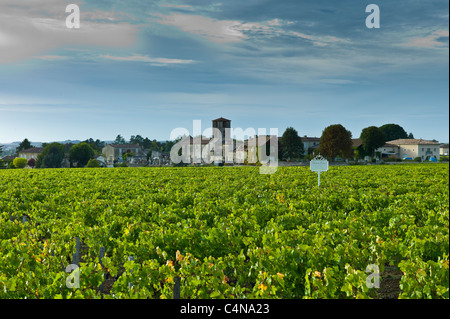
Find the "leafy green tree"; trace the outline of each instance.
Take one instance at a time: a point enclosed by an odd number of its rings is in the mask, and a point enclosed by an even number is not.
[[[84,142],[75,145],[70,148],[69,153],[69,159],[70,163],[77,162],[77,167],[82,167],[86,166],[90,159],[94,158],[95,154],[95,152],[93,148],[88,144]]]
[[[119,134],[114,141],[115,144],[125,144],[126,142],[124,138]]]
[[[304,146],[302,141],[296,130],[292,127],[288,127],[283,134],[280,140],[280,144],[282,151],[282,156],[284,159],[299,158],[304,154]]]
[[[127,152],[123,154],[122,153],[122,158],[125,162],[128,158],[129,157],[134,157],[136,154],[133,152]]]
[[[371,127],[364,128],[361,133],[360,138],[362,141],[362,146],[364,150],[369,156],[373,156],[375,150],[380,147],[384,145],[386,142],[386,136],[384,132],[379,128],[375,126],[369,126]]]
[[[24,158],[15,158],[13,161],[14,166],[17,168],[25,168],[27,164],[27,160]]]
[[[102,152],[103,147],[105,146],[105,142],[98,139],[95,140],[91,138],[88,139],[82,142],[82,143],[86,143],[94,150],[96,155],[100,155]]]
[[[94,159],[90,159],[87,164],[86,167],[91,168],[96,168],[100,167],[100,162],[99,164],[98,160]]]
[[[150,147],[151,150],[158,151],[162,148],[161,147],[160,143],[159,143],[155,140],[153,140]]]
[[[27,138],[25,138],[19,145],[16,149],[16,155],[21,151],[32,148],[33,147]]]
[[[332,160],[336,158],[338,155],[344,158],[349,158],[352,156],[353,152],[352,133],[340,124],[335,124],[327,127],[323,130],[322,135],[320,141],[320,147],[319,147],[321,155]]]
[[[151,141],[147,136],[143,141],[142,143],[142,147],[145,149],[149,149],[152,142]]]
[[[414,139],[414,137],[412,133],[411,132],[409,133],[407,138],[410,139]]]
[[[170,152],[172,147],[177,143],[177,140],[173,141],[167,141],[161,145],[161,151],[164,152]]]
[[[144,140],[144,139],[141,135],[137,135],[135,136],[131,136],[130,140],[130,144],[137,144],[141,146],[143,146]]]
[[[386,141],[390,141],[398,139],[407,139],[408,135],[404,129],[399,125],[395,124],[386,124],[382,126],[381,125],[380,130],[383,131],[386,136]]]
[[[64,145],[56,142],[46,145],[42,153],[38,157],[36,161],[36,168],[59,168],[63,167],[64,163],[65,156],[64,149]]]

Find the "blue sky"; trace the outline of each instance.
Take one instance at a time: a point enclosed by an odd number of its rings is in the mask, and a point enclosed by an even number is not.
[[[232,120],[232,128],[277,128],[280,136],[287,127],[293,126],[301,135],[320,136],[324,128],[333,124],[342,124],[357,138],[364,127],[392,123],[398,124],[417,138],[436,139],[441,142],[449,142],[449,27],[449,4],[447,0],[413,1],[321,1],[277,0],[217,1],[195,0],[175,1],[113,0],[77,1],[52,0],[40,1],[2,0],[0,4],[0,142],[7,143],[27,138],[33,141],[97,138],[103,140],[113,140],[119,133],[126,138],[138,134],[151,139],[168,140],[172,129],[183,127],[192,131],[193,120],[202,120],[202,129],[210,128],[212,118],[225,117]],[[72,3],[79,5],[81,13],[81,29],[67,29],[65,7]],[[380,7],[381,28],[367,29],[365,7],[373,2]]]

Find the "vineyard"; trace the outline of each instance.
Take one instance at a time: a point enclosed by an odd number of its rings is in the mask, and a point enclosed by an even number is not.
[[[389,280],[397,283],[395,298],[449,298],[449,164],[409,164],[400,166],[388,165],[330,167],[329,171],[322,174],[320,189],[317,185],[317,176],[306,167],[280,167],[274,175],[260,175],[258,167],[218,167],[6,170],[0,171],[0,298],[121,298],[173,298],[175,285],[179,284],[180,298],[275,298],[279,299],[326,298],[383,298],[379,288],[367,284],[369,264],[379,268],[381,286]],[[67,267],[72,264],[78,265],[79,286],[69,287]]]

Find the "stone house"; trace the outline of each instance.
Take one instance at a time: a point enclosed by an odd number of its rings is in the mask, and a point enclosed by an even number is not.
[[[28,159],[26,160],[34,159],[36,160],[40,153],[41,154],[43,152],[44,148],[40,147],[34,147],[29,149],[23,150],[18,153],[18,157]]]
[[[433,141],[426,140],[420,139],[399,139],[397,140],[389,141],[382,147],[375,150],[382,153],[388,153],[392,156],[404,159],[405,158],[410,158],[414,159],[419,157],[423,160],[428,160],[433,159],[440,160],[440,143]]]

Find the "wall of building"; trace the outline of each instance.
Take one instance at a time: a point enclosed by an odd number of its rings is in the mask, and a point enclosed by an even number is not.
[[[399,155],[400,158],[409,157],[415,159],[413,158],[419,157],[423,160],[434,157],[438,160],[439,160],[440,156],[440,148],[438,144],[423,144],[421,145],[400,145],[399,150],[400,150]]]
[[[440,157],[440,146],[436,144],[437,145],[424,144],[426,145],[418,145],[418,156],[422,158],[422,160],[426,159],[428,157],[435,157],[438,161]]]
[[[28,159],[26,160],[33,159],[31,158],[37,159],[37,158],[39,154],[37,153],[19,153],[18,157]]]

